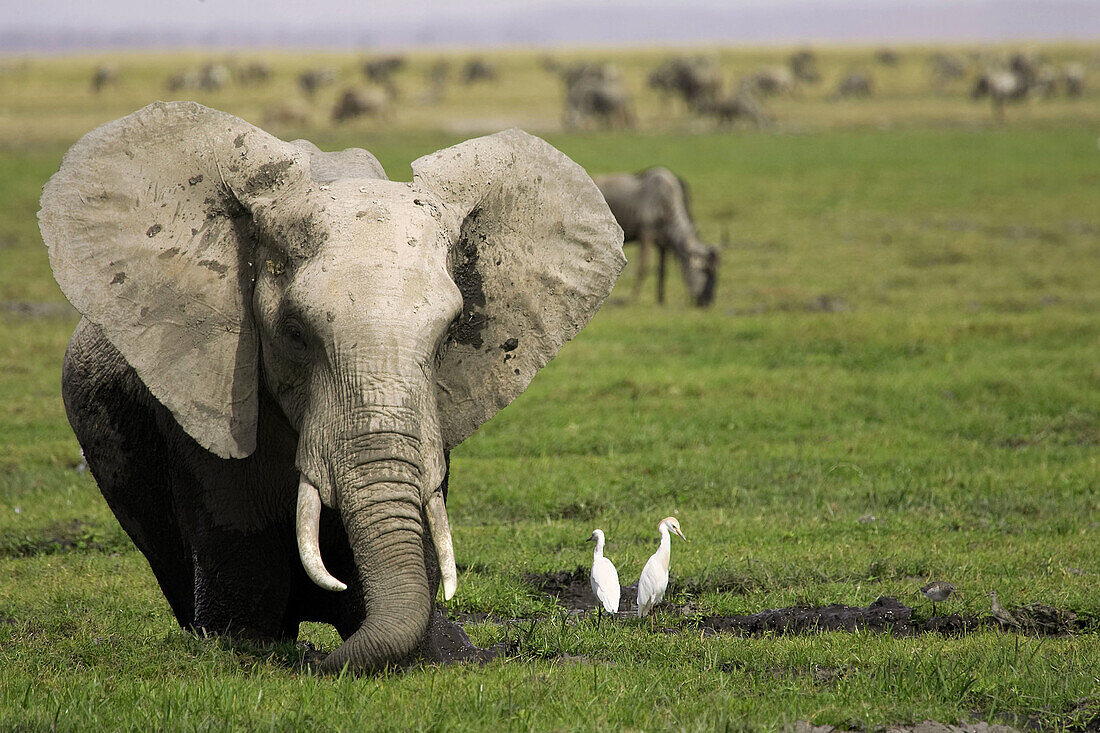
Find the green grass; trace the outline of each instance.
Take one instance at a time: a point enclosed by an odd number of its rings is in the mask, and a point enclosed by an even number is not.
[[[780,728],[798,719],[862,729],[923,720],[991,720],[1061,729],[1094,725],[1100,706],[1100,638],[1094,633],[1043,639],[985,630],[968,636],[895,638],[871,633],[745,638],[652,632],[646,624],[596,628],[589,619],[566,619],[520,580],[521,573],[571,569],[590,560],[590,529],[604,527],[624,584],[633,582],[653,546],[656,521],[675,513],[691,541],[673,547],[673,576],[700,589],[690,600],[701,613],[740,614],[799,603],[861,605],[892,594],[925,616],[931,611],[915,590],[930,578],[952,580],[960,593],[941,609],[985,615],[991,588],[1008,606],[1038,600],[1086,615],[1100,614],[1100,317],[1100,246],[1096,130],[1073,113],[988,129],[915,123],[888,128],[838,121],[795,134],[693,134],[661,126],[633,133],[547,134],[548,139],[594,173],[665,164],[690,181],[701,232],[714,242],[728,229],[716,304],[692,310],[676,277],[665,308],[654,306],[652,284],[633,302],[631,265],[604,309],[518,399],[452,454],[451,513],[461,573],[451,610],[537,619],[509,627],[480,622],[467,630],[485,646],[510,635],[522,654],[481,668],[424,668],[367,679],[320,679],[301,669],[294,646],[257,647],[196,638],[178,630],[142,556],[133,548],[85,473],[60,400],[60,360],[75,320],[53,282],[34,218],[39,189],[79,130],[58,101],[29,92],[1,118],[0,129],[27,129],[43,105],[43,136],[4,144],[0,160],[0,729],[353,729],[744,729]],[[394,178],[407,178],[411,159],[465,137],[453,129],[340,129],[321,124],[305,134],[327,148],[358,145],[375,151]],[[42,60],[31,67],[37,84],[85,84],[84,70]],[[127,107],[94,113],[85,99],[73,120],[118,116],[143,103],[135,86]],[[326,650],[338,643],[332,629],[307,623],[302,637]],[[635,76],[654,52],[638,53],[622,62]]]

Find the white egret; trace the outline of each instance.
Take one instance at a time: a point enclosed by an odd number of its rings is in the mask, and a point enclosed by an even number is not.
[[[649,615],[653,608],[663,600],[668,584],[671,553],[670,531],[687,541],[680,528],[678,520],[674,517],[667,517],[659,523],[658,528],[661,538],[659,548],[649,559],[644,567],[638,583],[638,608],[637,613],[639,618]]]
[[[600,529],[595,529],[588,540],[596,543],[593,555],[593,561],[590,578],[591,587],[600,605],[598,607],[599,612],[598,621],[602,619],[603,609],[612,614],[618,613],[621,590],[617,570],[612,562],[603,555],[605,540],[604,532]]]

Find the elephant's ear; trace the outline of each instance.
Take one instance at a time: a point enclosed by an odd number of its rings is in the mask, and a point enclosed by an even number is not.
[[[245,457],[256,447],[258,341],[250,310],[252,286],[252,212],[309,180],[308,158],[298,149],[233,116],[191,103],[157,103],[89,132],[67,152],[59,171],[45,185],[38,219],[55,278],[69,301],[88,319],[99,326],[156,397],[199,444],[222,457]]]
[[[589,321],[610,292],[625,262],[622,250],[623,234],[596,186],[583,169],[545,141],[516,129],[461,143],[413,162],[413,186],[440,199],[460,230],[453,256],[453,275],[463,297],[463,309],[444,349],[438,372],[437,394],[443,439],[447,448],[454,447],[521,393],[535,375]]]

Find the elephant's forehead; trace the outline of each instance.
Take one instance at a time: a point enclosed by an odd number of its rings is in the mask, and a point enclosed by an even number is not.
[[[439,206],[422,195],[414,193],[405,183],[367,179],[361,180],[340,180],[310,191],[311,209],[320,213],[319,219],[326,231],[324,250],[331,254],[338,251],[367,249],[378,252],[387,252],[402,259],[419,259],[429,250],[445,248],[438,219]]]

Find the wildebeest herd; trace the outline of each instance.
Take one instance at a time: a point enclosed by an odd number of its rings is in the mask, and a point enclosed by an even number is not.
[[[806,90],[826,84],[817,53],[803,48],[787,56],[786,63],[761,65],[741,75],[726,74],[715,56],[673,54],[649,69],[644,86],[659,95],[666,111],[680,110],[700,119],[709,119],[720,128],[741,122],[763,129],[776,121],[765,105],[769,98],[796,98]],[[972,100],[989,99],[995,119],[1004,119],[1005,105],[1027,99],[1079,98],[1086,90],[1086,66],[1082,61],[1055,62],[1036,50],[1009,52],[934,53],[926,58],[929,89],[943,93],[960,84],[968,84]],[[335,66],[315,66],[294,72],[301,99],[283,99],[266,110],[263,121],[278,124],[304,124],[312,118],[319,90],[342,84],[327,115],[334,121],[383,117],[399,101],[408,102],[396,75],[411,65],[404,55],[392,54],[365,59],[360,65],[361,80],[347,80]],[[561,81],[562,123],[567,129],[620,129],[638,126],[635,94],[618,65],[597,59],[565,61],[545,56],[540,67]],[[261,61],[242,63],[229,60],[175,70],[164,80],[164,90],[175,93],[191,90],[214,92],[233,86],[262,86],[276,76],[271,66]],[[906,60],[904,52],[883,47],[835,75],[825,98],[834,101],[871,97],[880,92],[890,93],[890,73]],[[449,60],[440,59],[428,65],[423,77],[428,90],[416,100],[430,105],[443,100],[450,85],[495,84],[502,76],[496,65],[474,56],[452,70]],[[101,64],[92,72],[91,89],[98,94],[119,84],[120,72],[114,64]]]
[[[810,49],[795,50],[781,63],[762,64],[734,75],[712,55],[670,55],[648,69],[644,86],[659,98],[663,116],[688,116],[721,129],[743,122],[760,129],[773,125],[776,117],[765,108],[769,99],[797,99],[814,87],[821,88],[827,101],[862,99],[890,90],[893,70],[906,61],[925,65],[929,89],[937,94],[960,93],[968,86],[972,100],[990,99],[995,120],[1004,120],[1006,105],[1029,99],[1078,98],[1085,92],[1085,64],[1078,61],[1056,63],[1037,51],[912,54],[881,47],[860,64],[850,58],[844,66],[823,74],[823,61]],[[410,96],[408,78],[399,75],[411,65],[405,55],[391,54],[367,58],[358,63],[358,79],[350,79],[335,66],[312,66],[292,72],[298,94],[284,96],[264,110],[263,121],[267,125],[303,127],[315,119],[325,88],[335,87],[335,101],[326,114],[336,124],[355,119],[387,119],[394,105],[411,103],[433,105],[447,97],[450,85],[492,85],[501,82],[501,70],[484,58],[472,57],[457,65],[443,57],[423,67],[424,93]],[[657,252],[657,302],[665,302],[666,258],[670,253],[679,265],[689,298],[699,307],[712,302],[718,278],[719,250],[701,240],[693,220],[686,183],[669,170],[657,166],[638,173],[623,173],[597,179],[628,240],[639,244],[636,296],[646,278],[651,250]],[[564,61],[548,55],[541,59],[540,69],[560,82],[563,127],[570,130],[635,128],[639,124],[634,91],[618,65],[598,59]],[[271,83],[277,73],[264,61],[238,62],[231,59],[174,70],[164,81],[165,90],[174,94],[193,90],[216,92],[233,86],[257,87]],[[90,88],[98,95],[120,84],[120,72],[115,65],[103,64],[94,69]]]

